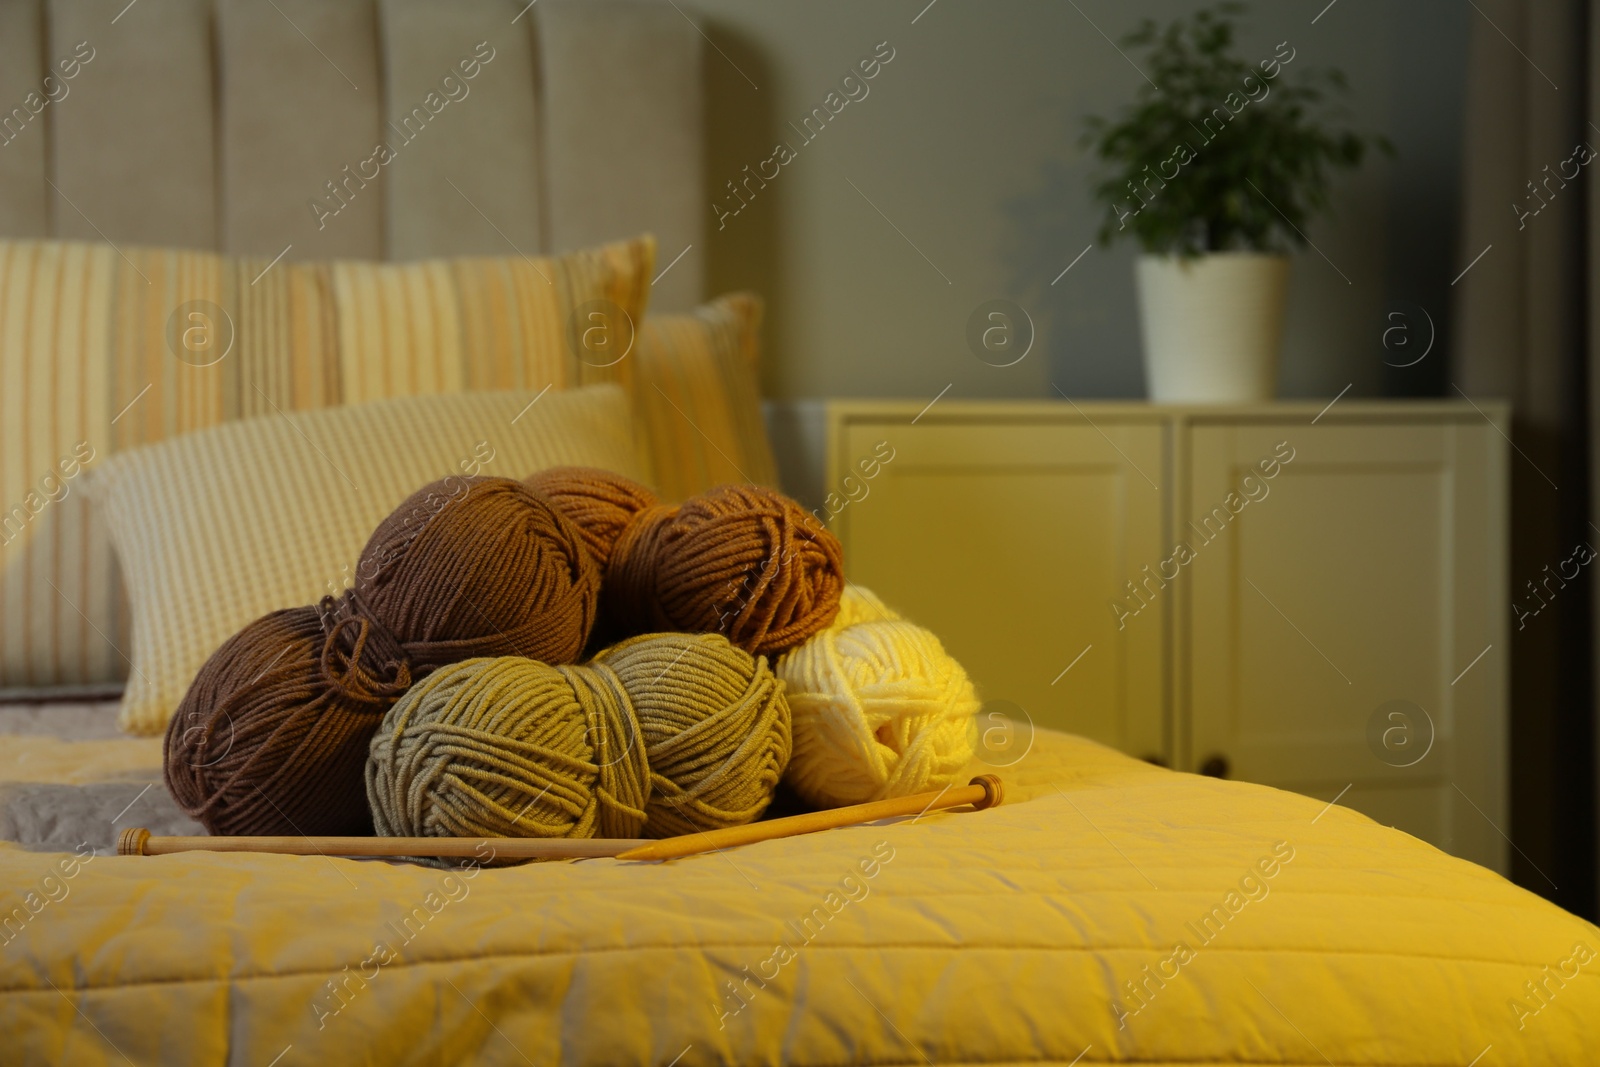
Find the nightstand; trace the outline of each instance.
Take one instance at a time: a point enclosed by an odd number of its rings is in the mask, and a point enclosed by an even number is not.
[[[937,633],[973,676],[989,707],[1183,769],[1262,782],[1348,805],[1475,861],[1505,872],[1507,820],[1508,484],[1505,404],[1397,401],[1197,407],[1133,403],[832,401],[826,407],[827,475],[824,513],[844,544],[847,574]]]

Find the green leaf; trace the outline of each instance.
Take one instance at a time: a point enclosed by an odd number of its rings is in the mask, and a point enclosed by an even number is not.
[[[1148,252],[1190,255],[1232,249],[1271,251],[1306,243],[1303,234],[1312,217],[1328,209],[1333,172],[1358,168],[1370,147],[1392,157],[1396,150],[1386,138],[1343,127],[1343,107],[1324,105],[1329,93],[1342,99],[1350,92],[1344,72],[1281,68],[1278,78],[1266,82],[1259,67],[1234,54],[1235,18],[1246,10],[1244,3],[1226,0],[1162,27],[1148,18],[1122,39],[1126,47],[1147,50],[1145,65],[1159,89],[1147,83],[1139,86],[1132,102],[1115,121],[1094,115],[1084,120],[1080,144],[1092,150],[1106,167],[1091,184],[1091,195],[1106,211],[1099,239],[1105,244],[1131,235]],[[1193,156],[1179,165],[1181,145]]]

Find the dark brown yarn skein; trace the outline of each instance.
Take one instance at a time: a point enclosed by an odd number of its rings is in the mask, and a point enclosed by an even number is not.
[[[841,543],[795,501],[771,489],[748,484],[719,486],[676,507],[661,506],[647,489],[619,475],[593,468],[553,468],[530,476],[526,483],[567,512],[606,560],[601,609],[611,638],[660,631],[720,633],[752,655],[777,655],[823,630],[836,616],[844,582]]]
[[[328,597],[322,605],[279,610],[250,623],[216,650],[199,672],[168,725],[164,747],[165,783],[180,807],[216,835],[371,834],[371,817],[364,798],[363,768],[370,739],[387,709],[412,683],[394,640],[378,633],[369,622],[347,614],[336,621],[341,606]]]
[[[247,626],[212,654],[189,689],[167,731],[164,775],[178,805],[216,834],[356,834],[373,832],[362,776],[368,745],[384,713],[414,681],[441,665],[479,656],[515,655],[568,664],[581,654],[598,609],[599,573],[577,527],[546,499],[508,478],[453,478],[433,483],[414,494],[378,526],[361,555],[355,588],[315,606],[277,611]]]

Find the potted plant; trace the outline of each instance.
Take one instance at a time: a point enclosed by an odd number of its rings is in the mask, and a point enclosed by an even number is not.
[[[1387,139],[1329,127],[1332,114],[1319,115],[1327,94],[1348,92],[1341,71],[1289,73],[1297,51],[1286,41],[1254,63],[1234,55],[1234,18],[1244,6],[1225,2],[1160,28],[1149,19],[1123,41],[1128,48],[1148,50],[1142,67],[1150,81],[1117,122],[1090,117],[1083,140],[1110,169],[1091,189],[1108,214],[1099,236],[1103,245],[1131,235],[1143,249],[1136,266],[1148,388],[1152,399],[1166,401],[1255,401],[1274,397],[1287,291],[1289,246],[1305,247],[1309,219],[1328,208],[1331,171],[1358,167],[1370,146],[1393,153]]]

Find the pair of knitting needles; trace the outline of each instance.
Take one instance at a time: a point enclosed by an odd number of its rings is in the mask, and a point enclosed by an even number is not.
[[[658,840],[622,839],[593,839],[388,837],[296,837],[240,836],[155,837],[145,828],[127,828],[118,839],[119,855],[162,855],[191,851],[235,852],[356,857],[414,857],[469,858],[477,856],[485,840],[492,843],[496,859],[567,859],[608,857],[631,860],[665,860],[845,826],[969,805],[976,811],[1001,804],[1004,792],[999,777],[982,774],[966,786],[855,805]]]

